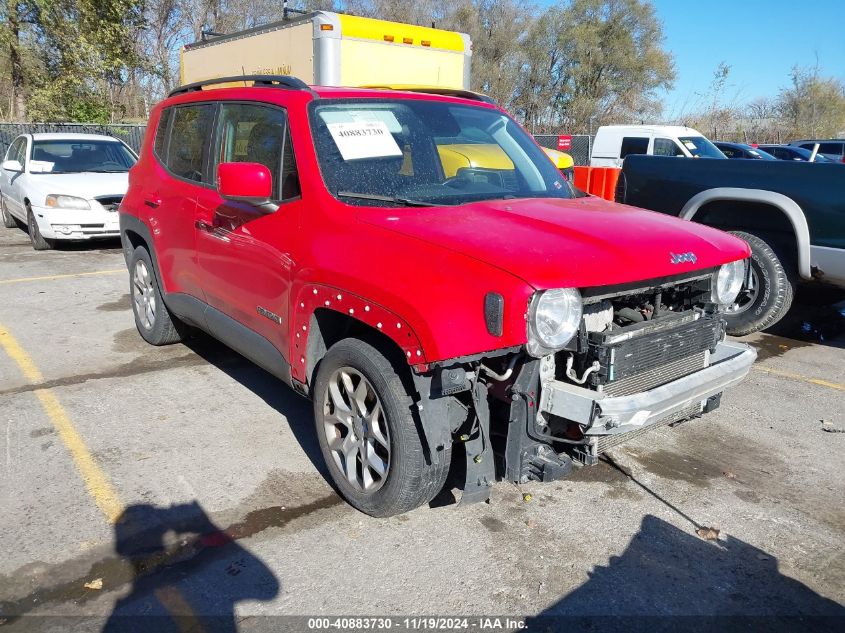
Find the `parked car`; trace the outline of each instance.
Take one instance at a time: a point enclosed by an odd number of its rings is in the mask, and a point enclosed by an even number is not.
[[[766,152],[746,144],[716,141],[712,143],[729,159],[744,159],[767,160],[777,160]]]
[[[548,148],[543,148],[544,152],[552,159],[552,161],[558,169],[570,183],[574,183],[574,161],[571,155],[560,151]]]
[[[825,140],[803,140],[791,142],[789,145],[802,148],[812,152],[816,144],[819,144],[818,153],[835,162],[845,163],[845,139],[829,139]]]
[[[781,145],[765,144],[758,147],[760,149],[780,160],[808,162],[812,156],[812,151],[799,147],[787,145]],[[818,163],[828,163],[835,162],[825,156],[825,155],[817,153],[813,162]]]
[[[750,274],[747,284],[727,313],[728,333],[742,335],[768,328],[782,319],[789,311],[797,283],[825,284],[845,289],[845,180],[842,166],[834,164],[813,165],[803,162],[736,161],[729,165],[713,161],[675,161],[634,156],[626,159],[616,191],[617,201],[680,217],[731,232],[747,241],[752,251]]]
[[[0,205],[4,226],[10,228],[20,225],[27,228],[33,248],[40,250],[50,249],[56,240],[84,240],[119,236],[118,208],[128,185],[128,172],[138,158],[125,143],[113,137],[89,134],[36,133],[20,135],[11,144],[0,169]]]
[[[482,100],[445,95],[351,88],[310,87],[293,77],[244,76],[253,86],[202,90],[210,81],[181,87],[153,109],[141,153],[119,212],[136,326],[142,338],[155,346],[181,341],[193,326],[211,334],[313,400],[317,438],[335,488],[357,509],[379,517],[404,512],[429,501],[444,485],[454,453],[461,465],[462,502],[487,500],[496,476],[515,482],[548,481],[567,475],[575,461],[593,465],[602,451],[648,429],[700,415],[718,406],[721,393],[747,375],[756,353],[746,345],[725,340],[723,307],[733,303],[745,277],[749,249],[742,240],[710,228],[576,194],[534,140],[497,105]],[[440,145],[454,146],[457,138],[496,148],[509,159],[507,169],[463,166],[450,175]]]
[[[593,141],[590,163],[592,167],[621,167],[626,156],[640,154],[676,157],[725,159],[725,155],[698,131],[692,128],[681,126],[637,125],[600,126]]]

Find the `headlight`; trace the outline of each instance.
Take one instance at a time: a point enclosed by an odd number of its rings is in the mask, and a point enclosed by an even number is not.
[[[57,194],[51,194],[46,197],[45,203],[47,207],[54,208],[59,208],[81,210],[89,210],[90,208],[88,201],[82,198],[73,196]]]
[[[743,285],[745,279],[746,273],[747,260],[738,260],[721,266],[715,274],[711,289],[711,300],[715,303],[723,305],[730,305],[735,301]]]
[[[578,331],[582,315],[582,302],[579,290],[572,288],[546,290],[535,295],[529,307],[528,338],[527,350],[532,356],[539,357],[564,347]]]

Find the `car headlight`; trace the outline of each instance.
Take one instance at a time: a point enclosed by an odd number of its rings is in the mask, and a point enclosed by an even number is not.
[[[83,198],[73,196],[57,194],[51,194],[46,197],[45,203],[47,207],[54,208],[59,208],[81,210],[89,210],[90,208],[88,201]]]
[[[578,331],[582,315],[582,300],[579,290],[572,288],[546,290],[533,296],[529,309],[527,350],[532,356],[540,357],[565,347]]]
[[[715,303],[723,305],[730,305],[735,301],[742,287],[745,280],[747,269],[747,260],[739,260],[722,265],[714,275],[711,290],[711,300]]]

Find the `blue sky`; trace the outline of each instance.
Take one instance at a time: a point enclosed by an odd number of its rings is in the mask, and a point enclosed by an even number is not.
[[[845,0],[653,0],[657,13],[664,24],[665,46],[675,57],[677,76],[674,89],[666,97],[664,114],[671,119],[701,108],[701,94],[707,92],[717,66],[722,60],[732,67],[725,92],[725,101],[737,103],[750,101],[760,96],[774,96],[789,83],[789,72],[793,66],[815,66],[817,54],[820,74],[845,80]]]
[[[665,95],[664,119],[673,120],[701,109],[705,103],[701,95],[707,92],[718,64],[723,61],[732,67],[723,97],[726,103],[744,103],[762,96],[776,96],[781,88],[789,85],[789,74],[793,66],[815,66],[817,54],[820,75],[834,77],[845,82],[845,0],[652,0],[658,16],[663,22],[665,39],[664,47],[674,55],[677,75],[674,89]],[[540,0],[541,4],[548,6],[554,4],[556,0]]]

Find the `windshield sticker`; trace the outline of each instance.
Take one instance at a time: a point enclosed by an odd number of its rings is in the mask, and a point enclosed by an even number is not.
[[[402,127],[394,113],[388,110],[344,110],[336,111],[328,110],[320,113],[320,117],[328,124],[333,123],[341,123],[357,122],[359,123],[380,121],[386,124],[391,133],[398,134],[402,132]]]
[[[29,164],[30,172],[36,172],[45,173],[52,172],[55,164],[54,162],[43,161],[35,160],[31,160]]]
[[[685,145],[687,149],[692,151],[697,149],[696,145],[693,142],[689,141],[684,141],[684,145]]]
[[[329,123],[327,127],[344,161],[366,158],[375,158],[397,156],[402,156],[402,152],[385,123],[381,121],[374,121],[370,122],[338,123]]]

